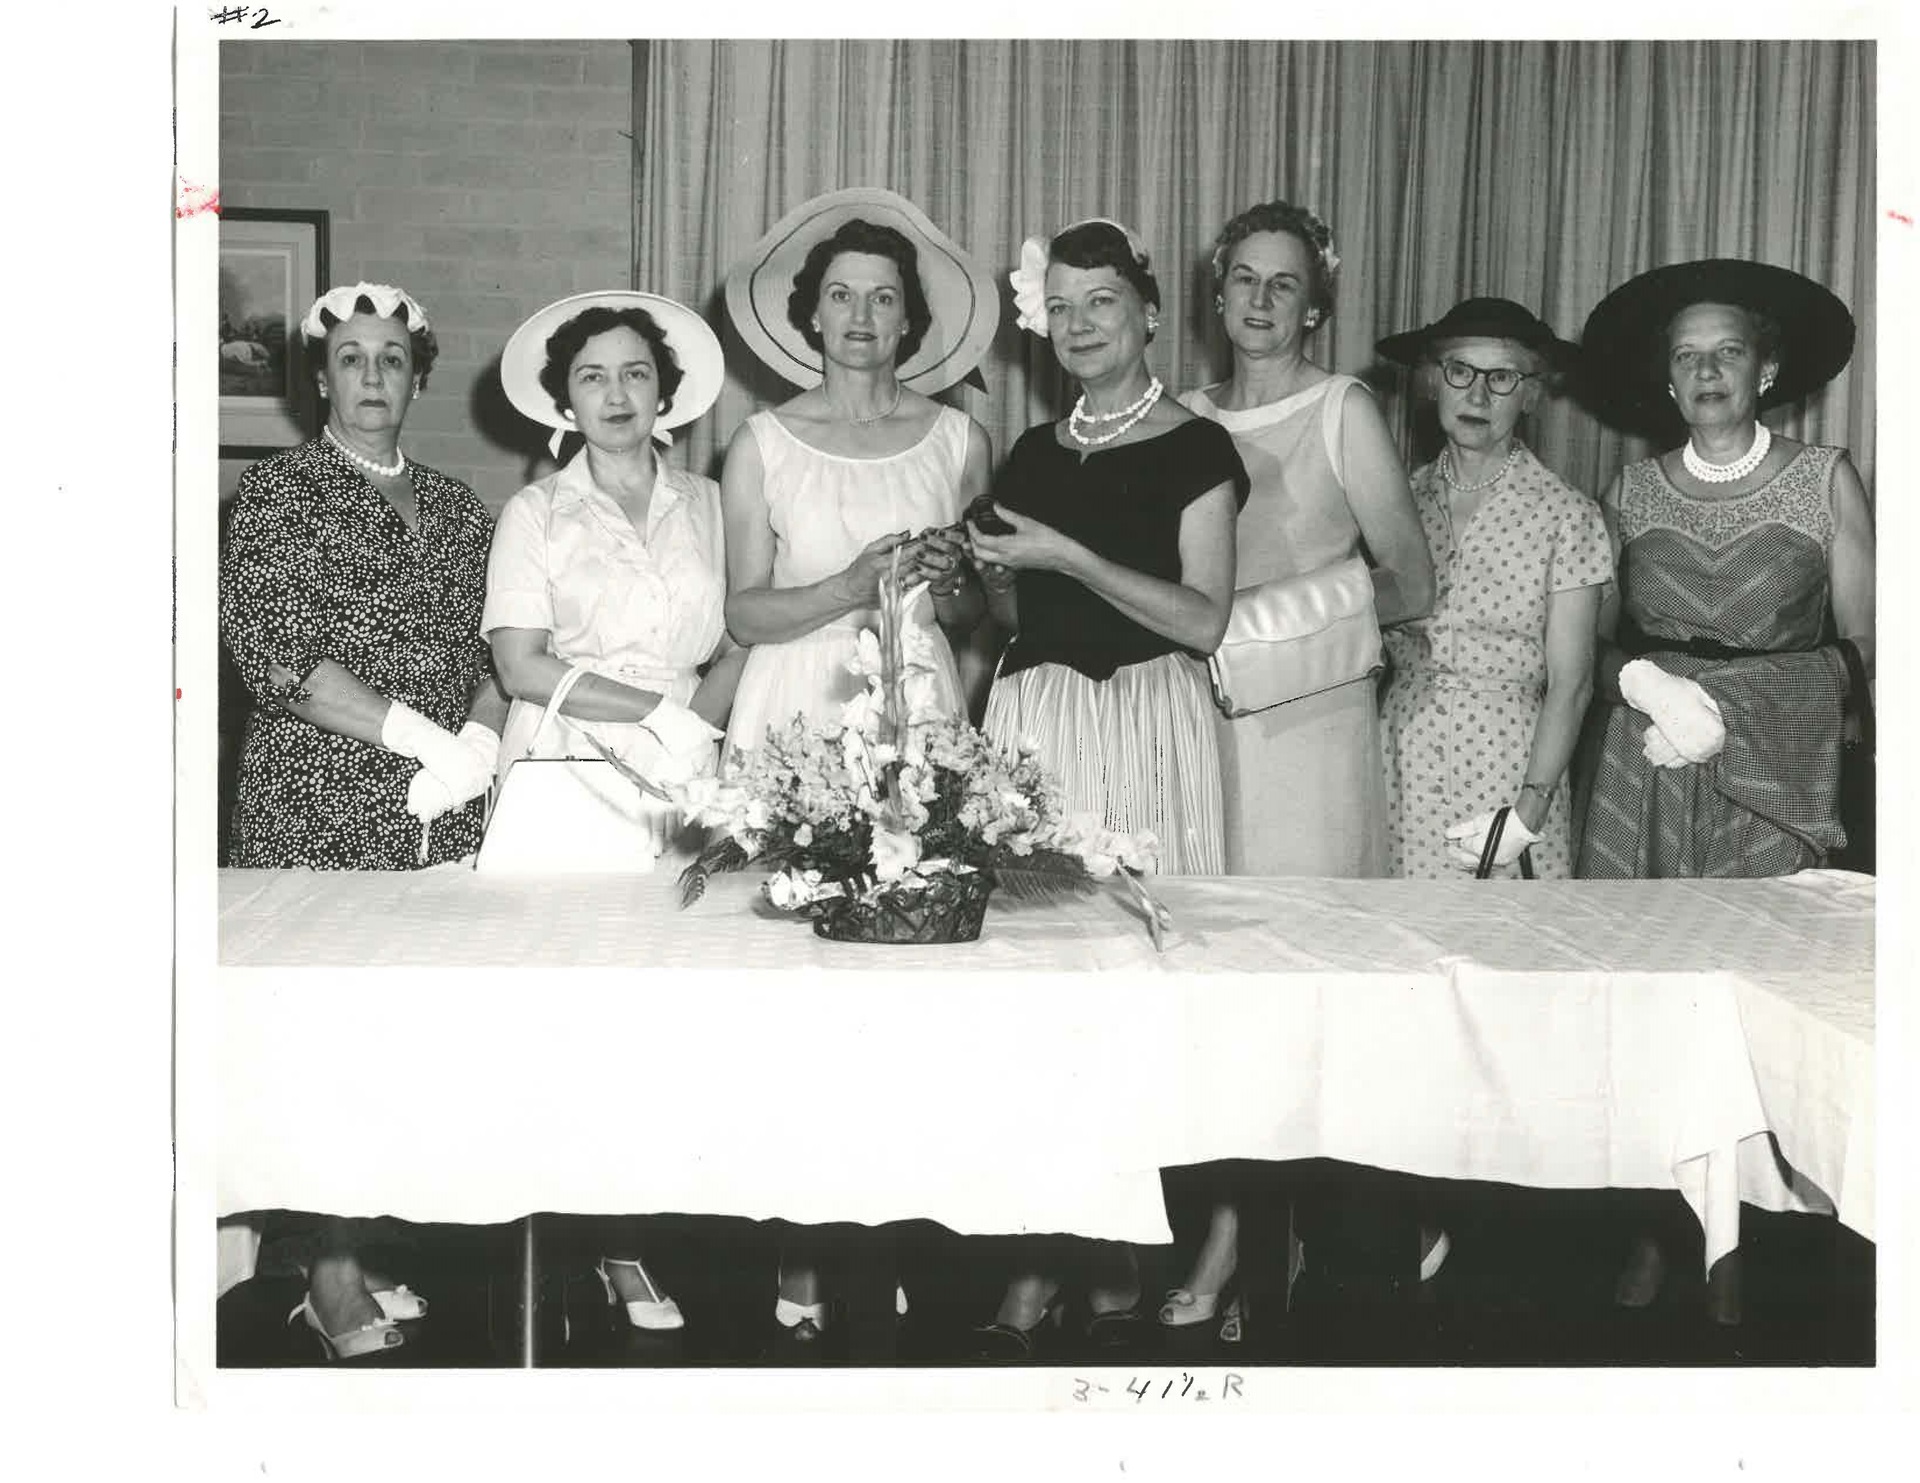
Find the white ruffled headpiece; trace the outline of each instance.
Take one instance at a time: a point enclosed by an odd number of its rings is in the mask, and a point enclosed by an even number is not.
[[[335,323],[351,317],[359,300],[364,297],[381,317],[401,319],[410,331],[423,332],[429,329],[429,321],[422,307],[405,291],[390,285],[361,282],[348,286],[335,287],[317,299],[301,322],[302,335],[309,341],[323,339],[331,327],[323,318],[323,312],[332,315]]]
[[[1044,337],[1048,334],[1044,298],[1044,278],[1050,262],[1049,248],[1051,237],[1030,236],[1022,243],[1019,266],[1008,275],[1013,289],[1019,327]],[[1062,232],[1084,225],[1101,224],[1112,226],[1122,234],[1137,260],[1145,264],[1149,258],[1135,232],[1124,224],[1108,218],[1088,218],[1061,228]]]

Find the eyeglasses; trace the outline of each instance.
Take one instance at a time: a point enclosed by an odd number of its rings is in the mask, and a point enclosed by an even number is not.
[[[1503,367],[1490,369],[1478,367],[1462,360],[1449,358],[1440,363],[1440,370],[1448,385],[1461,391],[1471,387],[1477,378],[1484,377],[1489,391],[1495,396],[1504,397],[1511,395],[1526,380],[1538,374]]]

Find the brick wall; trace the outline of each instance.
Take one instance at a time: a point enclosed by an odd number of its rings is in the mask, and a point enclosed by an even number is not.
[[[402,445],[421,460],[469,484],[496,511],[525,481],[531,460],[543,452],[542,431],[511,412],[497,386],[497,357],[508,335],[530,310],[573,291],[631,284],[632,200],[632,48],[625,40],[298,42],[260,40],[223,42],[220,67],[220,189],[224,206],[323,209],[330,213],[330,279],[395,282],[421,300],[442,347],[427,389],[408,416]],[[222,462],[221,494],[227,496],[244,464]]]

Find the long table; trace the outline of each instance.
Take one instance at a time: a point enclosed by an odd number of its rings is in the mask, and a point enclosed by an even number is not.
[[[963,1234],[1057,1231],[1147,1243],[1170,1240],[1156,1170],[1210,1159],[1327,1157],[1430,1176],[1562,1188],[1677,1189],[1703,1224],[1709,1266],[1736,1245],[1739,1205],[1828,1212],[1873,1237],[1873,880],[1834,871],[1763,881],[1387,882],[1165,878],[1154,883],[1178,930],[1157,953],[1135,908],[1113,889],[1036,901],[995,896],[980,943],[934,949],[831,944],[759,900],[754,876],[722,877],[690,908],[662,876],[516,880],[448,868],[411,873],[222,872],[219,884],[217,1203],[223,1217],[272,1207],[487,1224],[538,1212],[695,1212],[811,1222],[934,1219]],[[317,1023],[365,1026],[369,1055],[314,1086],[286,1069]]]

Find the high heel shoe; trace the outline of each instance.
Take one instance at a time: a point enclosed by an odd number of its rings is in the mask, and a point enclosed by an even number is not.
[[[352,1359],[398,1347],[404,1343],[404,1337],[393,1320],[385,1316],[354,1329],[331,1335],[326,1332],[313,1308],[309,1296],[296,1311],[318,1338],[329,1360]]]
[[[638,1260],[603,1258],[595,1269],[602,1282],[610,1306],[624,1306],[630,1326],[650,1331],[676,1331],[685,1327],[685,1320],[675,1300],[661,1291]],[[609,1265],[632,1268],[648,1297],[622,1301],[618,1296],[606,1269]]]
[[[385,1288],[372,1291],[371,1295],[387,1319],[397,1322],[420,1320],[426,1316],[428,1305],[427,1301],[411,1291],[407,1285],[400,1284],[392,1288]]]
[[[1195,1293],[1183,1287],[1170,1289],[1158,1313],[1158,1322],[1164,1327],[1179,1328],[1194,1326],[1206,1322],[1215,1316],[1221,1293]]]
[[[1056,1332],[1064,1325],[1065,1301],[1058,1295],[1048,1302],[1031,1327],[1023,1328],[998,1320],[973,1327],[976,1353],[982,1358],[1007,1363],[1021,1363],[1034,1359],[1042,1337]]]

